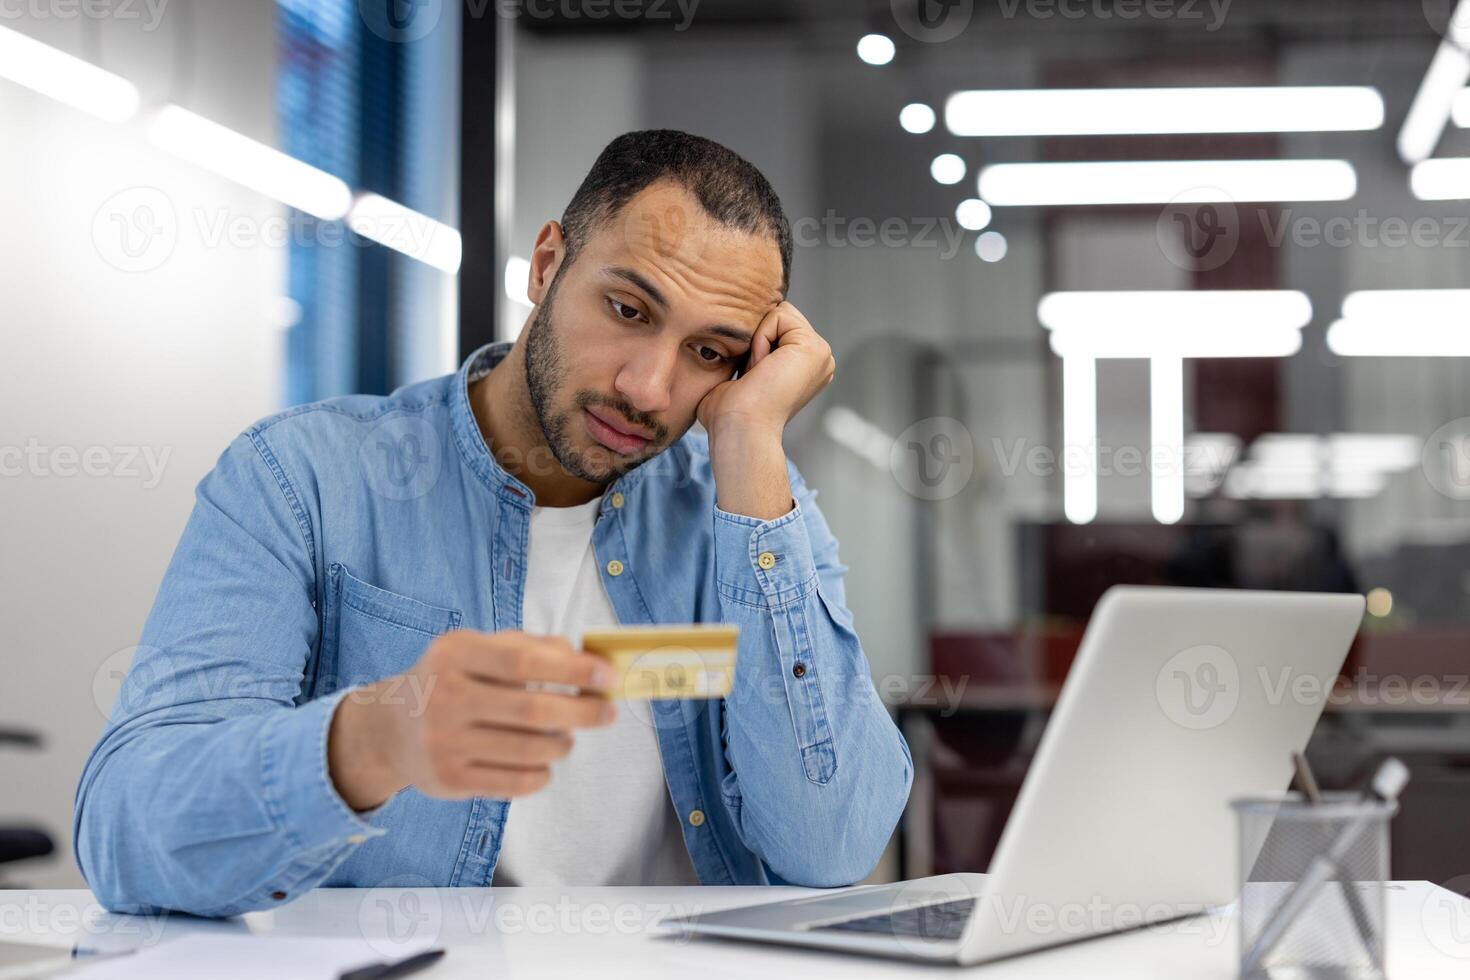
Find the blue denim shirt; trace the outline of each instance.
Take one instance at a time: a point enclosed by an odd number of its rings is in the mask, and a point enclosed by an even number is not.
[[[326,762],[327,731],[335,706],[357,686],[407,670],[437,634],[460,627],[489,631],[520,628],[532,493],[490,455],[470,409],[466,387],[504,357],[509,345],[486,345],[454,374],[405,387],[388,396],[348,396],[293,408],[258,422],[235,439],[196,488],[196,504],[166,573],[118,699],[81,776],[75,801],[74,844],[78,864],[101,904],[115,911],[179,910],[218,917],[279,905],[316,886],[489,885],[511,802],[501,799],[442,800],[406,788],[374,811],[354,812],[333,788]],[[621,624],[727,622],[741,628],[734,689],[725,699],[649,702],[669,793],[701,884],[844,885],[863,879],[876,864],[906,802],[913,775],[910,751],[877,695],[846,603],[836,541],[793,466],[794,509],[765,522],[718,509],[706,438],[694,432],[616,482],[604,494],[592,540],[606,591]]]

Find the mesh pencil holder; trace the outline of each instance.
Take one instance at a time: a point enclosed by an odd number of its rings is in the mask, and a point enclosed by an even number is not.
[[[1242,979],[1253,980],[1383,980],[1385,956],[1385,889],[1390,863],[1389,824],[1398,806],[1393,802],[1365,801],[1353,793],[1326,793],[1321,804],[1314,804],[1293,793],[1272,799],[1244,799],[1231,804],[1237,815],[1241,890],[1238,906]],[[1311,875],[1313,864],[1335,850],[1338,856],[1320,887],[1298,896],[1296,909],[1287,904],[1296,884]],[[1271,950],[1251,963],[1264,937]]]

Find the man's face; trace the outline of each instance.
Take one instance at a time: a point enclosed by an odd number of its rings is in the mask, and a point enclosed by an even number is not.
[[[550,449],[568,474],[595,483],[609,483],[677,441],[693,423],[699,403],[714,387],[730,379],[750,347],[750,339],[763,317],[782,300],[780,252],[772,236],[749,234],[721,226],[706,215],[690,192],[670,183],[658,183],[635,196],[618,215],[594,228],[569,267],[564,261],[538,304],[526,341],[526,370],[533,406]]]

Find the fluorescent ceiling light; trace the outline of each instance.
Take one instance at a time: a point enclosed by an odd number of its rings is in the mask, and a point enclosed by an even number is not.
[[[108,122],[121,123],[133,117],[139,105],[139,93],[134,85],[120,77],[8,28],[0,27],[0,75],[34,91],[72,106]]]
[[[1130,135],[1134,134],[1356,131],[1380,129],[1384,121],[1383,97],[1373,87],[1314,87],[1262,86],[1253,87],[1110,89],[980,90],[955,92],[945,104],[945,124],[955,136]]]
[[[458,273],[462,259],[462,237],[458,231],[414,210],[376,194],[366,193],[358,197],[347,216],[347,224],[356,233],[450,274]]]
[[[1326,333],[1326,344],[1334,354],[1350,357],[1470,357],[1470,323],[1379,321],[1341,319],[1330,325]]]
[[[932,107],[923,103],[912,103],[907,105],[900,111],[899,118],[901,127],[907,132],[914,134],[922,134],[930,132],[934,127],[936,120],[936,115]]]
[[[1346,498],[1367,498],[1377,495],[1386,486],[1387,478],[1384,474],[1372,472],[1328,473],[1306,470],[1279,471],[1256,466],[1242,464],[1235,467],[1227,474],[1224,486],[1225,496],[1237,499],[1313,499],[1325,497]]]
[[[962,180],[966,172],[966,165],[962,157],[951,153],[944,153],[935,157],[931,163],[931,175],[936,182],[947,185],[952,185]]]
[[[1171,327],[1129,326],[1107,331],[1074,327],[1054,329],[1050,335],[1050,348],[1062,358],[1081,356],[1105,359],[1170,357],[1181,358],[1289,357],[1301,349],[1301,333],[1297,330],[1250,324],[1241,324],[1229,331],[1196,331],[1185,325]]]
[[[1068,521],[1077,524],[1087,524],[1096,517],[1098,509],[1098,468],[1096,366],[1094,359],[1086,357],[1067,357],[1062,364],[1063,406],[1063,441],[1066,464],[1063,468],[1063,511]]]
[[[1251,326],[1297,330],[1309,324],[1313,314],[1309,298],[1303,292],[1284,290],[1155,290],[1151,291],[1075,291],[1046,294],[1038,304],[1038,318],[1046,329],[1085,328],[1101,332],[1124,328],[1158,328],[1174,331],[1228,331]]]
[[[1421,441],[1410,435],[1370,433],[1335,433],[1324,437],[1310,434],[1269,433],[1259,436],[1250,448],[1250,460],[1264,467],[1276,470],[1298,469],[1348,471],[1400,472],[1416,466],[1420,460]]]
[[[1151,474],[1151,508],[1154,518],[1161,524],[1175,524],[1183,517],[1185,508],[1185,471],[1183,361],[1176,357],[1153,358],[1150,363],[1150,457],[1156,461]]]
[[[1458,357],[1470,356],[1470,289],[1362,290],[1348,294],[1343,303],[1343,317],[1328,328],[1326,339],[1328,349],[1341,356],[1375,356]]]
[[[896,50],[893,41],[885,35],[879,34],[869,34],[862,37],[857,44],[857,53],[861,60],[871,65],[879,66],[888,64],[893,58]]]
[[[1342,307],[1342,317],[1351,320],[1394,322],[1418,319],[1444,320],[1470,322],[1470,289],[1407,289],[1403,290],[1372,290],[1351,292],[1345,297]]]
[[[187,161],[284,204],[325,220],[341,219],[347,212],[352,202],[351,191],[342,180],[219,124],[174,105],[159,110],[150,127],[149,136],[155,145]]]
[[[1416,164],[1432,156],[1452,113],[1456,100],[1470,78],[1470,55],[1464,50],[1470,38],[1465,36],[1464,22],[1470,19],[1470,2],[1463,0],[1452,15],[1450,34],[1438,47],[1406,117],[1397,141],[1399,155],[1406,163]]]
[[[993,206],[1065,206],[1142,204],[1182,204],[1220,202],[1333,201],[1350,199],[1357,191],[1355,168],[1345,160],[1219,160],[1215,161],[1135,161],[998,164],[983,168],[978,181],[979,195]]]
[[[978,231],[986,227],[992,219],[992,210],[985,202],[976,198],[969,198],[960,202],[956,208],[956,218],[961,227],[967,230]]]
[[[1225,495],[1238,498],[1265,498],[1370,497],[1382,491],[1390,474],[1411,469],[1419,464],[1421,442],[1412,435],[1365,433],[1339,433],[1323,436],[1304,434],[1270,433],[1260,436],[1251,446],[1248,459],[1230,470],[1225,479]]]
[[[1309,434],[1270,433],[1259,436],[1250,446],[1249,455],[1252,462],[1258,462],[1279,469],[1299,468],[1316,469],[1321,466],[1321,443],[1318,436]]]
[[[1452,118],[1456,126],[1462,128],[1470,128],[1470,88],[1460,89],[1455,98],[1452,110]]]
[[[1008,242],[1002,233],[993,230],[984,232],[977,237],[975,245],[976,254],[983,262],[992,263],[1001,261],[1008,252]]]
[[[1327,437],[1326,445],[1332,468],[1339,471],[1358,470],[1372,470],[1392,472],[1409,470],[1421,462],[1422,441],[1410,435],[1365,433],[1338,433]]]
[[[1427,160],[1413,165],[1410,174],[1410,186],[1414,195],[1421,200],[1457,200],[1470,199],[1470,158],[1440,158]]]

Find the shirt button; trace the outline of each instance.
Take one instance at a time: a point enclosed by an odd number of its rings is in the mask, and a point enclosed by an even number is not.
[[[689,823],[695,827],[701,826],[705,820],[705,816],[702,810],[698,809],[694,809],[689,813],[688,818]]]
[[[614,492],[611,497],[611,504],[614,509],[620,508],[624,505],[625,499],[623,495],[619,492]]]
[[[794,664],[792,670],[793,676],[797,678],[802,678],[806,672],[805,664],[798,662]]]
[[[757,563],[759,567],[765,570],[771,569],[776,563],[776,558],[771,552],[767,551],[759,554],[757,558]]]
[[[347,836],[346,842],[355,845],[365,842],[367,838],[366,835],[358,834]]]
[[[606,566],[606,570],[608,574],[614,577],[621,575],[624,570],[623,562],[613,559],[608,562]]]
[[[277,890],[272,892],[270,896],[273,900],[280,901],[286,899],[287,893],[284,891]]]

